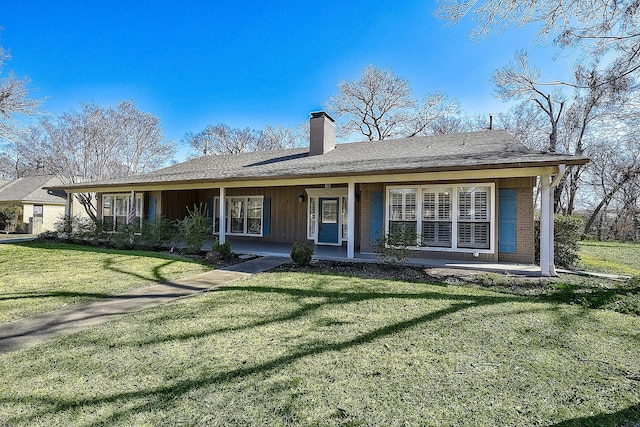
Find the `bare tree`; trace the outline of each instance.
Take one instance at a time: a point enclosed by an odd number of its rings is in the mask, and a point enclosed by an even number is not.
[[[28,78],[20,79],[12,73],[5,77],[0,77],[0,163],[1,178],[8,179],[18,178],[29,172],[29,167],[25,161],[21,140],[24,132],[14,118],[21,115],[27,116],[35,114],[40,101],[30,98],[29,82]],[[10,59],[9,53],[0,46],[0,76],[1,76],[5,62]]]
[[[294,131],[289,128],[284,128],[278,124],[275,126],[268,125],[262,130],[259,133],[258,150],[273,150],[293,148],[300,146],[301,142]]]
[[[340,132],[342,136],[348,136],[354,133],[362,133],[369,141],[382,140],[397,137],[409,137],[434,133],[430,126],[443,117],[459,113],[459,103],[455,100],[449,100],[444,94],[436,92],[425,96],[420,103],[412,97],[411,89],[407,80],[394,74],[391,70],[381,70],[370,64],[362,72],[359,78],[353,81],[341,81],[338,85],[338,93],[329,99],[326,106],[330,113],[339,118],[344,118]]]
[[[263,130],[231,128],[225,124],[209,125],[203,130],[195,134],[187,133],[182,141],[191,147],[193,156],[225,154],[238,154],[255,151],[276,150],[298,147],[301,143],[299,136],[292,130],[278,125],[274,127],[268,124]]]
[[[172,158],[175,152],[175,143],[165,141],[160,124],[160,120],[151,114],[139,111],[132,101],[121,101],[115,112],[115,122],[118,127],[119,145],[124,151],[124,157],[123,168],[126,174],[130,175],[148,172],[159,168]]]
[[[491,33],[500,32],[510,26],[523,27],[530,24],[538,25],[537,40],[545,42],[551,42],[561,49],[570,48],[582,49],[585,68],[598,70],[598,75],[602,78],[598,84],[604,84],[638,74],[640,68],[640,6],[637,0],[601,1],[584,0],[564,1],[510,0],[439,0],[435,16],[456,24],[468,16],[476,23],[470,35],[474,39],[482,38]]]
[[[44,118],[33,132],[34,137],[30,140],[31,156],[41,162],[47,170],[61,178],[64,183],[74,183],[99,180],[150,171],[163,165],[173,156],[174,144],[163,140],[158,118],[139,111],[131,101],[122,102],[115,108],[104,108],[96,104],[82,104],[80,113],[73,111],[54,118]],[[77,193],[76,197],[91,218],[96,219],[97,215],[95,201],[91,193]]]

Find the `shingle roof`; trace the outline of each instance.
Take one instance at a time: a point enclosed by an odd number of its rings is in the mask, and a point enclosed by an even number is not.
[[[58,192],[47,191],[42,187],[51,187],[58,186],[62,184],[60,180],[53,176],[41,175],[43,176],[36,176],[20,178],[9,182],[4,185],[0,184],[0,202],[31,202],[47,204],[59,204],[66,203],[66,197]]]
[[[425,172],[434,171],[557,165],[562,164],[582,164],[589,161],[586,157],[573,156],[529,150],[505,131],[483,131],[477,132],[453,134],[380,141],[337,144],[335,149],[323,155],[309,156],[308,148],[255,152],[237,155],[204,156],[158,170],[150,173],[95,182],[69,185],[64,188],[93,187],[107,185],[134,185],[181,182],[223,181],[332,176],[390,174],[417,171]]]

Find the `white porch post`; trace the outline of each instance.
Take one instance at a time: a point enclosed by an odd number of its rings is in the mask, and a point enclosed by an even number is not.
[[[554,191],[555,187],[552,182],[550,187],[549,196],[549,201],[548,205],[550,222],[549,220],[549,274],[552,276],[557,276],[555,269],[555,261],[554,248],[555,244],[554,223],[554,215],[555,211],[554,202]]]
[[[225,241],[225,229],[226,231],[225,216],[226,207],[225,200],[225,188],[220,186],[219,203],[219,243],[224,245]]]
[[[348,182],[348,205],[347,209],[348,217],[347,231],[348,229],[347,242],[347,259],[354,259],[355,249],[355,206],[355,182]]]
[[[550,178],[548,175],[540,176],[541,184],[541,207],[540,230],[540,260],[541,276],[551,276],[550,265],[551,256],[550,249],[550,245],[554,242],[551,234],[552,228],[551,224],[552,220],[552,216],[550,214],[551,210],[549,205],[551,200],[550,195]]]

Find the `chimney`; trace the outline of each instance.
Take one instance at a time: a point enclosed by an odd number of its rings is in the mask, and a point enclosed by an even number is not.
[[[320,155],[327,153],[335,148],[335,139],[336,129],[335,120],[326,113],[327,112],[315,112],[311,113],[310,124],[310,147],[309,156]]]

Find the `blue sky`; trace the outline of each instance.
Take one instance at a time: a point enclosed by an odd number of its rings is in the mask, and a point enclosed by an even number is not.
[[[11,52],[13,58],[4,69],[30,78],[35,97],[47,98],[41,110],[56,115],[79,107],[80,102],[93,102],[114,106],[118,100],[133,99],[140,109],[160,117],[166,137],[179,142],[185,133],[201,131],[207,124],[225,123],[232,127],[263,128],[266,124],[294,126],[308,119],[308,112],[321,110],[326,99],[336,93],[336,84],[341,80],[353,80],[369,64],[392,70],[408,80],[416,98],[437,90],[460,100],[465,111],[472,113],[496,113],[508,107],[492,96],[491,72],[506,64],[518,48],[528,48],[532,61],[554,78],[566,76],[570,61],[563,57],[553,60],[555,49],[539,47],[533,43],[532,29],[515,29],[476,43],[468,39],[465,26],[449,26],[433,17],[434,1],[325,1],[321,2],[193,1],[43,1],[21,0],[3,5],[0,15],[0,44]]]

